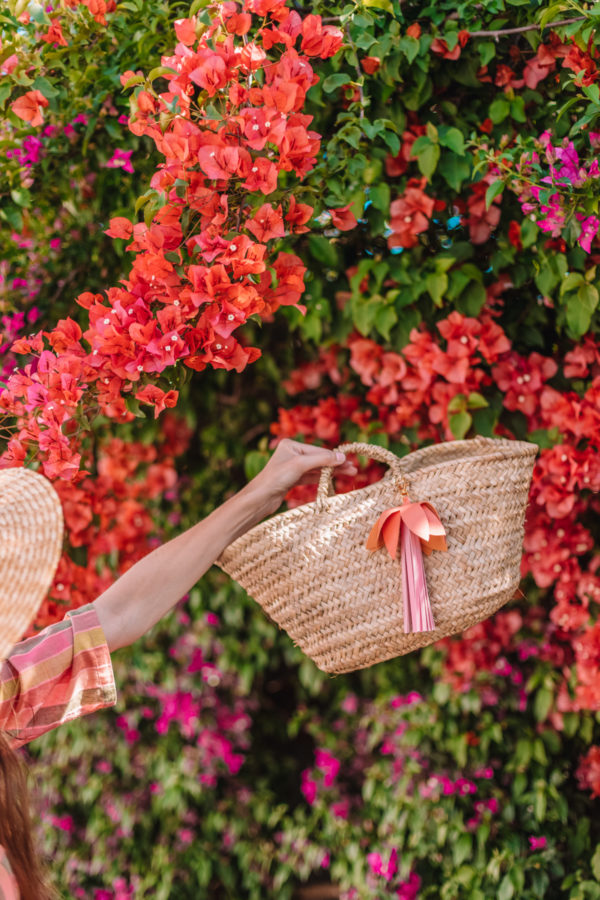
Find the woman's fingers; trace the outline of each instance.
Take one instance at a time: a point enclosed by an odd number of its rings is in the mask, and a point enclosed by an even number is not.
[[[311,469],[300,479],[299,484],[310,484],[318,482],[321,474],[321,469]],[[357,474],[357,468],[352,464],[347,462],[335,468],[335,474],[338,475],[353,476]]]

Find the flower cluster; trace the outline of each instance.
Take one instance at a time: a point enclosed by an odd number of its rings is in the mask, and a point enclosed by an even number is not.
[[[177,390],[165,390],[155,383],[160,374],[181,362],[198,372],[207,367],[241,370],[260,355],[258,349],[245,346],[233,333],[252,316],[268,317],[282,305],[300,305],[305,267],[297,256],[276,249],[277,241],[286,234],[305,231],[314,207],[298,202],[288,189],[273,203],[265,199],[277,191],[279,172],[302,178],[315,164],[321,138],[310,129],[310,117],[302,112],[307,92],[317,79],[308,58],[333,56],[343,43],[341,30],[322,24],[319,16],[301,17],[283,4],[265,4],[256,0],[240,11],[234,3],[215,6],[213,24],[203,34],[196,19],[179,20],[174,26],[179,40],[174,55],[162,59],[168,90],[156,95],[150,83],[137,91],[129,124],[133,133],[151,137],[164,158],[151,182],[156,197],[164,198],[150,222],[135,224],[124,218],[111,219],[108,235],[132,240],[128,247],[135,257],[125,285],[107,290],[106,296],[83,293],[76,301],[88,311],[89,327],[84,331],[71,319],[61,320],[53,329],[18,342],[14,351],[34,355],[34,361],[12,375],[0,399],[2,410],[20,419],[20,427],[3,459],[3,465],[20,465],[31,450],[39,452],[45,474],[52,478],[72,479],[79,470],[81,459],[76,422],[94,410],[123,422],[132,417],[125,398],[129,395],[154,407],[156,414],[177,402]],[[108,165],[128,165],[128,157],[117,151]],[[143,82],[143,77],[125,72],[123,84]]]
[[[582,161],[572,140],[564,139],[560,145],[554,146],[551,132],[545,131],[539,138],[539,151],[523,155],[516,168],[515,180],[510,182],[511,189],[517,192],[523,212],[537,222],[539,228],[553,237],[558,238],[573,217],[579,226],[578,243],[587,253],[591,253],[591,246],[600,226],[600,219],[594,214],[586,214],[582,204],[588,188],[593,189],[594,184],[600,177],[600,169],[595,155]],[[588,132],[590,147],[593,155],[600,144],[600,133]]]

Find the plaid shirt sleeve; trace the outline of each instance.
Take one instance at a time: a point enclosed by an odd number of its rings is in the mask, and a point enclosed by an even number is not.
[[[0,730],[4,732],[13,747],[20,747],[59,725],[116,703],[116,692],[109,650],[94,605],[90,604],[67,614],[63,620],[15,646],[6,660],[0,662]]]

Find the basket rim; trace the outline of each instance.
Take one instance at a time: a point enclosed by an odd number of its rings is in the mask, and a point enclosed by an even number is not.
[[[234,547],[238,547],[270,530],[275,519],[279,520],[283,517],[288,521],[316,514],[325,507],[335,506],[341,502],[347,502],[348,497],[355,497],[374,487],[393,479],[394,473],[389,466],[381,479],[366,486],[342,493],[332,495],[323,499],[320,505],[317,499],[290,509],[275,513],[247,531],[225,548],[215,563],[222,568],[222,561]],[[513,456],[536,456],[539,449],[537,444],[527,441],[520,441],[503,438],[490,438],[479,436],[475,438],[447,443],[474,444],[482,448],[486,447],[490,450],[497,447],[498,453],[494,455],[489,453],[475,454],[468,457],[465,462],[481,460],[490,461],[507,459]],[[439,470],[456,463],[456,458],[436,463],[431,463],[419,469],[419,474],[432,469]],[[410,457],[414,460],[418,453],[423,455],[437,445],[431,444],[398,458],[399,464]],[[501,451],[501,447],[511,450],[509,454]],[[407,475],[413,474],[407,471]]]

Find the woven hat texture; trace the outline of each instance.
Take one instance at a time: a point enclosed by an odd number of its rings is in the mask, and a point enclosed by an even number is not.
[[[338,449],[371,457],[390,466],[380,481],[350,493],[331,496],[331,468],[322,472],[316,501],[272,517],[244,534],[225,550],[216,563],[246,590],[319,668],[328,673],[350,672],[413,651],[486,619],[514,596],[519,583],[525,513],[537,446],[531,443],[478,437],[472,440],[454,441],[426,447],[400,458],[384,448],[366,444],[344,444]],[[429,501],[435,508],[447,532],[448,552],[434,552],[423,560],[435,626],[435,631],[404,634],[400,559],[391,559],[384,550],[369,552],[365,546],[371,528],[384,510],[401,504],[401,478],[406,482],[411,502]]]
[[[0,469],[0,659],[6,655],[15,642],[21,639],[35,615],[51,584],[61,555],[63,534],[63,518],[60,500],[50,482],[40,474],[24,468]]]

